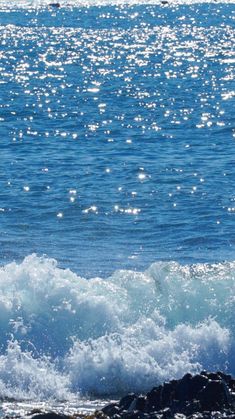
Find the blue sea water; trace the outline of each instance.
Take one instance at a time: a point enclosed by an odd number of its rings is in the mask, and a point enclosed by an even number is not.
[[[50,398],[71,400],[85,394],[103,396],[147,389],[159,382],[204,368],[221,368],[234,373],[235,207],[235,168],[234,161],[235,127],[234,110],[235,86],[234,75],[235,53],[234,3],[143,4],[63,4],[58,10],[39,3],[1,3],[0,7],[0,274],[0,395],[17,399],[46,400]]]

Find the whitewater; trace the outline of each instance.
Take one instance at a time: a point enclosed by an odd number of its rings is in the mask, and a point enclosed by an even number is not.
[[[235,19],[233,2],[147,2],[141,5],[137,2],[60,2],[61,7],[51,7],[48,2],[31,1],[7,2],[0,2],[0,256],[0,416],[15,415],[24,417],[34,406],[68,413],[89,412],[111,400],[133,391],[140,393],[168,380],[206,369],[235,374],[235,332],[234,317],[235,295],[235,226],[234,105]]]
[[[180,377],[188,371],[195,372],[204,369],[222,369],[234,373],[234,329],[233,314],[234,310],[235,264],[230,263],[210,265],[200,264],[192,266],[183,266],[173,262],[152,264],[145,272],[118,271],[108,278],[93,278],[88,280],[78,276],[69,270],[63,270],[57,267],[56,261],[31,255],[20,264],[13,263],[0,270],[1,290],[1,330],[2,354],[0,358],[0,380],[1,396],[5,397],[42,400],[54,397],[59,400],[69,400],[72,396],[89,394],[97,397],[123,394],[128,391],[140,392],[148,389],[156,384],[175,377]]]

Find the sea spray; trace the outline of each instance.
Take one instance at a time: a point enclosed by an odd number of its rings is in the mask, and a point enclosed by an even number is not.
[[[201,264],[184,266],[174,262],[157,262],[144,272],[128,271],[116,271],[111,277],[85,279],[68,270],[59,269],[55,260],[32,255],[25,258],[21,264],[11,263],[0,269],[1,305],[1,315],[0,319],[2,352],[0,359],[0,381],[2,394],[20,398],[24,397],[43,399],[50,397],[69,399],[74,394],[106,395],[145,390],[158,383],[174,377],[178,378],[188,371],[195,372],[202,368],[223,369],[233,372],[232,357],[234,346],[234,323],[232,317],[234,310],[234,280],[235,266],[234,262],[214,265]]]
[[[69,381],[67,376],[61,372],[56,371],[55,363],[57,361],[51,362],[48,356],[35,357],[30,351],[20,349],[20,344],[16,341],[10,341],[4,355],[0,355],[0,394],[2,398],[7,398],[19,400],[29,399],[34,400],[46,400],[53,399],[62,400],[71,399],[72,396],[68,389],[69,387]]]

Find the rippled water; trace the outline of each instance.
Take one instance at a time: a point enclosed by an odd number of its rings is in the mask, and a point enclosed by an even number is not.
[[[0,59],[1,77],[0,113],[1,121],[1,214],[1,261],[19,260],[33,252],[55,257],[64,265],[84,274],[110,272],[119,267],[143,267],[158,259],[172,259],[182,261],[210,261],[234,258],[235,232],[234,184],[235,174],[233,153],[234,145],[234,7],[228,4],[197,4],[165,7],[151,5],[87,7],[79,8],[2,10],[0,17],[1,53]]]
[[[109,397],[129,391],[143,391],[162,381],[204,368],[223,369],[234,373],[235,331],[234,327],[235,249],[235,179],[234,150],[235,130],[234,107],[235,89],[234,74],[235,54],[234,3],[115,5],[65,5],[59,8],[39,6],[39,2],[17,3],[0,2],[0,250],[0,396],[42,401],[56,399],[60,411],[60,400],[70,400],[70,408],[87,408],[83,396]],[[8,404],[3,405],[4,414],[28,410],[27,404]],[[88,403],[87,409],[94,409],[95,401]]]

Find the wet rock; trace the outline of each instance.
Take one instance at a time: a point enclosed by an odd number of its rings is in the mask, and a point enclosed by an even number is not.
[[[174,399],[171,405],[171,408],[172,412],[177,413],[185,413],[185,409],[186,403],[185,401],[175,400]]]
[[[117,404],[113,403],[111,404],[110,404],[106,406],[102,409],[103,413],[110,417],[112,417],[116,414],[118,414],[120,409],[119,408]]]
[[[221,377],[228,385],[232,379],[232,376],[230,374],[226,374],[220,371],[219,371],[216,373],[220,376],[218,377]]]
[[[49,7],[59,8],[60,7],[60,3],[56,2],[54,3],[49,3]]]
[[[231,390],[235,391],[235,379],[231,379],[229,383],[229,387]]]
[[[192,400],[197,397],[198,392],[202,390],[208,382],[208,378],[206,376],[197,374],[198,375],[193,376],[190,374],[186,374],[179,382],[176,389],[176,393],[175,395],[177,400],[185,401],[189,401]]]
[[[128,409],[133,401],[137,398],[137,395],[133,394],[135,393],[131,393],[127,395],[122,398],[119,403],[119,406],[121,410],[128,410]]]
[[[166,408],[162,410],[159,413],[161,414],[161,418],[164,419],[172,419],[174,417],[173,413],[170,408]]]
[[[197,395],[208,383],[208,378],[198,374],[198,375],[193,376],[190,383],[190,387],[189,396],[190,396],[189,400],[191,400],[197,397]]]
[[[175,397],[175,394],[176,386],[174,383],[170,382],[171,383],[165,383],[162,389],[161,396],[161,403],[162,407],[166,407],[171,405]]]
[[[146,418],[147,419],[148,415],[147,418],[144,413],[137,410],[135,410],[131,412],[126,413],[128,414],[122,415],[122,418],[125,419],[123,418],[127,419],[142,419]]]
[[[37,414],[32,416],[32,419],[69,419],[69,416],[55,413],[56,412],[49,412],[47,413],[43,413]]]
[[[193,375],[187,373],[181,380],[174,380],[154,388],[145,395],[138,396],[134,394],[130,394],[122,398],[118,404],[110,405],[108,409],[104,408],[103,411],[109,418],[118,419],[119,415],[123,419],[165,419],[176,418],[198,419],[202,418],[207,419],[220,419],[230,417],[230,419],[235,419],[235,393],[233,389],[235,385],[235,381],[230,375],[219,372],[213,373],[204,371],[200,374]]]
[[[153,388],[147,395],[146,408],[148,412],[154,412],[160,410],[162,407],[161,400],[162,390],[162,386],[158,386],[160,387]]]
[[[184,412],[187,417],[196,413],[200,411],[201,409],[201,405],[199,401],[197,400],[193,400],[187,403],[186,404],[183,409]]]
[[[201,404],[202,410],[217,410],[223,407],[228,407],[230,403],[230,395],[228,390],[224,381],[215,380],[213,381],[209,381],[207,385],[199,392],[198,396],[198,400],[199,400]]]
[[[144,396],[140,396],[138,397],[137,397],[133,400],[128,409],[128,412],[139,411],[143,412],[145,408],[146,402],[146,397]]]
[[[221,379],[220,375],[217,373],[209,372],[205,372],[205,374],[204,374],[208,379],[212,380],[217,381]]]
[[[175,398],[178,400],[184,401],[189,400],[190,396],[189,395],[190,384],[191,386],[192,375],[188,373],[189,374],[185,374],[181,380],[179,380],[177,385],[176,390]]]
[[[146,402],[146,397],[142,396],[140,396],[136,399],[135,404],[135,410],[141,411],[143,412],[145,408]]]

